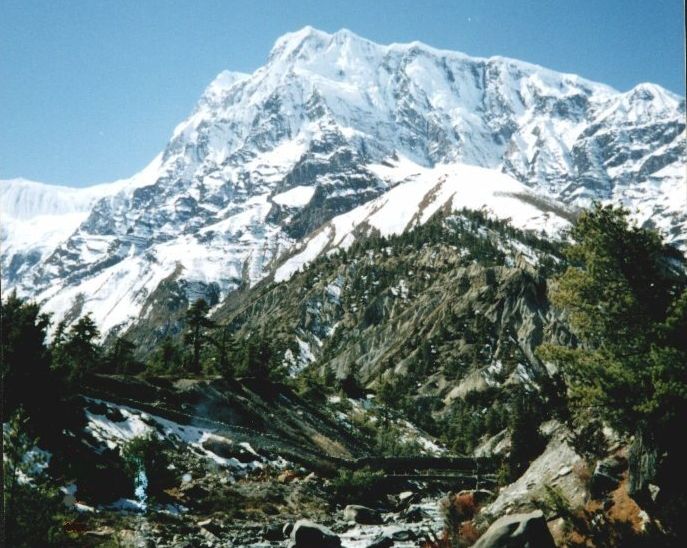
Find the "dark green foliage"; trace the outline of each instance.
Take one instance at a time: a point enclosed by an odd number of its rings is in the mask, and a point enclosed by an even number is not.
[[[126,374],[135,374],[140,372],[144,369],[144,365],[136,359],[135,355],[136,347],[133,343],[126,339],[118,336],[106,353],[103,361],[102,370],[107,373]]]
[[[589,462],[593,462],[598,459],[603,457],[608,453],[608,449],[605,437],[602,430],[602,425],[598,420],[588,419],[584,423],[578,430],[571,435],[569,442],[579,455],[583,455]]]
[[[342,505],[349,504],[374,504],[380,497],[382,492],[379,488],[379,484],[383,479],[383,473],[379,472],[374,472],[369,469],[365,469],[352,471],[347,469],[342,469],[332,481],[335,502]]]
[[[170,337],[165,337],[153,352],[148,363],[148,371],[153,373],[170,374],[177,373],[181,370],[183,363],[183,353],[181,348],[177,342]]]
[[[509,427],[511,439],[511,448],[508,460],[511,480],[518,479],[529,465],[545,449],[546,441],[539,429],[543,419],[542,405],[535,393],[529,393],[523,389],[519,389],[512,395],[509,412]]]
[[[561,364],[567,379],[573,390],[573,404],[597,410],[600,416],[622,432],[633,433],[640,429],[651,431],[659,443],[672,444],[687,410],[687,281],[684,274],[684,259],[676,259],[674,251],[667,250],[656,233],[629,225],[627,210],[597,206],[593,211],[583,214],[571,233],[574,243],[567,252],[573,265],[567,269],[552,292],[553,303],[569,312],[571,325],[584,345],[577,348],[547,347],[542,351],[545,357]]]
[[[365,396],[365,392],[355,374],[351,372],[344,378],[339,381],[340,387],[345,396],[352,398],[357,399],[361,398]]]
[[[67,330],[63,322],[58,325],[51,347],[53,358],[53,367],[73,383],[78,383],[86,373],[94,371],[101,365],[102,351],[98,341],[100,334],[97,326],[89,314],[82,317]]]
[[[373,450],[375,455],[394,457],[406,456],[407,457],[420,455],[424,454],[422,447],[417,440],[410,438],[390,421],[385,420],[375,427],[375,436]]]
[[[441,436],[445,441],[456,453],[465,454],[471,453],[485,436],[492,436],[498,433],[508,426],[508,419],[510,412],[506,403],[503,399],[505,395],[499,394],[495,391],[489,390],[481,393],[477,392],[470,393],[463,399],[459,399],[453,402],[450,412],[443,418],[439,426]]]
[[[215,327],[215,323],[208,318],[209,306],[204,299],[198,299],[189,308],[185,316],[186,325],[187,325],[184,335],[184,341],[190,348],[190,353],[188,361],[188,369],[193,373],[197,374],[201,373],[201,353],[208,340],[209,336],[207,330]]]
[[[267,339],[263,331],[259,333],[252,333],[246,338],[233,337],[227,347],[227,364],[231,364],[227,370],[231,376],[236,375],[274,381],[283,380],[285,374],[284,365],[284,355],[288,347],[281,338]]]
[[[49,316],[41,313],[37,304],[25,302],[12,293],[0,303],[1,338],[0,357],[0,368],[4,389],[2,405],[3,417],[9,417],[21,404],[30,415],[41,412],[55,399],[57,385],[53,374],[50,370],[50,354],[45,345],[46,331],[49,325]]]
[[[571,266],[560,276],[552,292],[552,302],[569,314],[570,322],[581,343],[577,348],[550,346],[541,349],[542,357],[560,364],[571,390],[571,405],[579,421],[591,414],[609,423],[621,433],[633,435],[638,452],[631,460],[638,465],[630,467],[631,493],[647,504],[653,504],[645,488],[652,481],[660,485],[662,522],[677,535],[684,534],[685,527],[681,509],[687,508],[687,475],[684,468],[687,452],[682,442],[687,406],[687,280],[685,274],[686,260],[675,250],[664,246],[658,234],[629,224],[627,210],[598,206],[583,215],[571,232],[573,243],[568,250]],[[656,462],[642,471],[640,463]]]
[[[62,504],[62,495],[44,471],[47,462],[36,449],[38,442],[27,434],[28,419],[20,409],[7,418],[7,423],[3,430],[3,528],[5,545],[15,547],[54,546],[64,546],[67,539],[62,529],[62,523],[67,515]],[[28,483],[25,478],[30,478]]]

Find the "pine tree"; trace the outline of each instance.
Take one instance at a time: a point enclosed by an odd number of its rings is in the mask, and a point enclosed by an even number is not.
[[[117,337],[115,341],[105,356],[103,365],[103,369],[108,372],[123,374],[131,374],[140,372],[144,366],[136,359],[135,354],[136,347],[134,343],[122,337]]]
[[[148,364],[149,369],[154,372],[167,374],[175,372],[181,367],[183,360],[182,351],[177,343],[170,337],[168,336],[163,339],[154,352]]]
[[[196,374],[201,374],[201,352],[208,339],[205,330],[215,327],[215,323],[208,318],[209,306],[204,299],[198,299],[190,307],[185,316],[187,325],[187,329],[184,335],[184,340],[191,348],[191,356],[189,366],[190,371]]]
[[[509,426],[511,437],[511,448],[508,461],[511,479],[516,480],[527,469],[532,460],[540,454],[545,446],[545,441],[539,430],[542,419],[535,397],[520,389],[511,397],[511,402]]]
[[[2,401],[3,417],[7,417],[21,405],[32,415],[44,409],[54,394],[55,384],[52,379],[53,375],[50,369],[50,353],[45,344],[46,332],[50,322],[49,316],[40,312],[38,305],[22,300],[13,292],[0,305],[0,321],[2,322],[0,356],[0,368],[4,390]]]
[[[630,469],[629,493],[642,499],[642,504],[653,504],[649,492],[649,482],[660,486],[662,522],[677,535],[686,534],[683,515],[687,507],[687,475],[684,469],[687,452],[682,441],[687,410],[687,281],[685,275],[686,259],[673,249],[665,247],[657,233],[629,224],[627,210],[597,206],[593,211],[583,214],[571,233],[573,244],[567,252],[572,264],[558,279],[551,292],[552,302],[568,313],[571,325],[581,344],[576,348],[548,346],[541,350],[542,357],[560,364],[570,389],[573,408],[582,421],[594,416],[608,422],[621,433],[635,436],[629,452]]]
[[[593,211],[583,214],[571,233],[574,242],[567,254],[572,264],[558,279],[551,292],[552,303],[568,312],[571,325],[581,344],[576,348],[549,346],[542,349],[542,356],[561,365],[572,389],[574,405],[593,409],[620,431],[632,434],[644,430],[671,442],[677,425],[687,410],[687,330],[687,281],[684,274],[685,259],[665,248],[657,233],[630,225],[627,210],[598,206]]]
[[[61,354],[59,361],[67,364],[67,377],[74,382],[79,381],[86,373],[97,369],[101,364],[101,348],[98,342],[100,332],[89,313],[82,317],[69,329],[66,340],[59,349]]]

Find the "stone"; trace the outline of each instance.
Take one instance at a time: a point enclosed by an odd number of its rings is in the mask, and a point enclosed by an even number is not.
[[[215,537],[220,535],[222,531],[222,527],[216,522],[210,518],[197,522],[197,526],[201,529],[201,534],[206,532]]]
[[[542,511],[538,510],[530,513],[516,514],[503,516],[495,521],[478,541],[474,544],[473,548],[556,548]]]
[[[401,529],[402,530],[397,530],[391,533],[391,540],[395,541],[403,542],[414,541],[416,538],[414,531]]]
[[[341,539],[327,527],[317,524],[309,520],[301,519],[293,527],[291,534],[291,541],[288,546],[292,548],[341,548]]]
[[[346,521],[367,525],[377,525],[383,523],[383,519],[378,511],[361,505],[347,505],[343,512],[343,519]]]
[[[417,523],[422,521],[428,515],[421,508],[417,507],[405,510],[399,514],[404,522],[411,523]]]
[[[619,484],[622,479],[622,474],[625,469],[626,465],[624,461],[616,457],[608,457],[608,458],[598,461],[596,465],[590,481],[590,492],[594,498],[600,498],[607,493],[615,489]]]
[[[263,539],[270,541],[281,541],[287,536],[284,532],[283,528],[276,524],[272,524],[265,527],[263,534]]]
[[[239,444],[235,444],[232,440],[215,435],[210,434],[201,444],[203,448],[223,458],[229,459],[233,458],[242,463],[249,463],[261,459]]]
[[[374,539],[371,544],[370,544],[365,548],[389,548],[394,545],[394,541],[387,536],[381,536]]]

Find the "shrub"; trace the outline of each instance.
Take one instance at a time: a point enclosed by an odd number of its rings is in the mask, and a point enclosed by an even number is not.
[[[378,499],[379,493],[379,485],[383,478],[383,474],[379,472],[374,472],[368,468],[363,468],[365,469],[352,471],[348,470],[341,470],[336,478],[332,480],[332,486],[334,493],[334,500],[340,504],[349,504],[354,503],[361,504],[374,502]]]

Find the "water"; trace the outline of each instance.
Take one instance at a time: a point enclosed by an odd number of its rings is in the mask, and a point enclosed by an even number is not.
[[[135,498],[143,512],[147,512],[147,496],[148,480],[143,463],[139,463],[138,471],[135,480],[135,490],[134,492]]]

